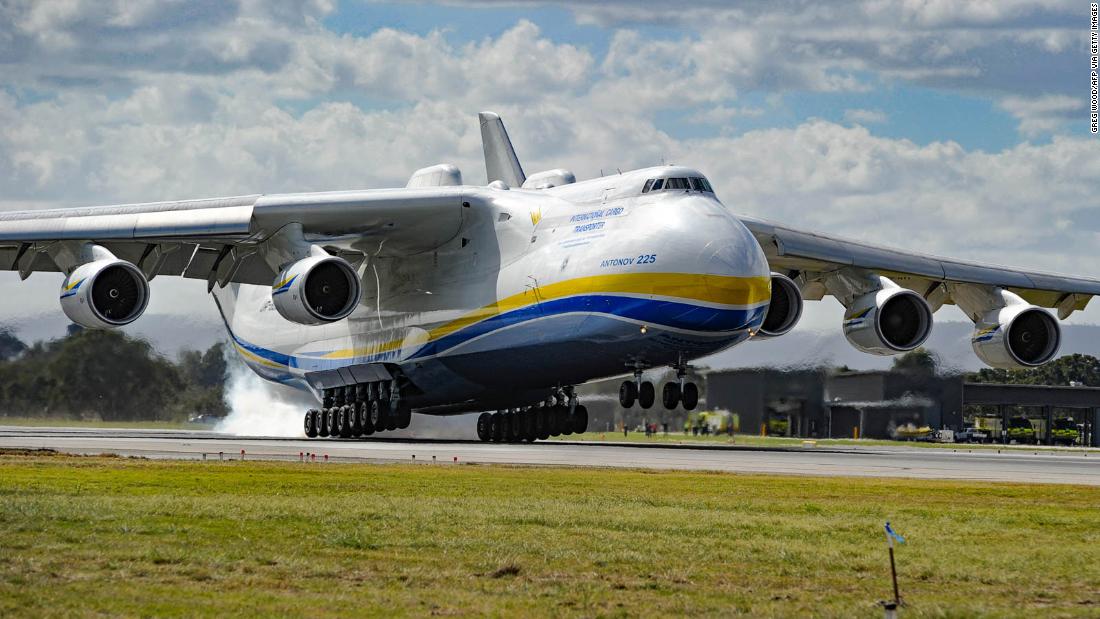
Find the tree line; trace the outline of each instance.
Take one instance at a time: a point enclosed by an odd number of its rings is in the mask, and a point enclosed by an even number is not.
[[[227,411],[223,396],[227,372],[225,344],[218,343],[205,351],[184,351],[173,361],[157,353],[147,341],[131,337],[119,331],[88,330],[72,325],[66,337],[27,345],[9,331],[0,331],[0,417],[43,417],[111,421],[155,420],[182,421],[199,414],[225,415]]]

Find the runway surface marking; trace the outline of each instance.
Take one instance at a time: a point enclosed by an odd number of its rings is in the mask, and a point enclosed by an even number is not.
[[[300,453],[314,453],[320,461],[326,454],[333,461],[408,462],[415,462],[464,463],[666,469],[802,475],[924,478],[929,479],[1100,485],[1100,458],[1077,453],[1033,452],[994,453],[989,451],[961,453],[929,448],[856,448],[819,451],[815,448],[771,450],[634,447],[617,444],[539,442],[534,444],[500,444],[475,442],[359,440],[296,439],[233,436],[181,430],[131,430],[79,428],[43,428],[0,426],[0,448],[50,449],[71,454],[115,454],[168,459],[218,459],[220,451],[224,458],[239,459],[243,449],[247,459],[298,460]]]

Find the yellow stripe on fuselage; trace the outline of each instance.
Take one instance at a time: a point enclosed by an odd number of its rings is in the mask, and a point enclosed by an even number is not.
[[[247,359],[264,366],[276,369],[286,369],[286,366],[264,358],[257,355],[238,344],[234,341],[234,345],[240,355],[241,355]]]
[[[674,273],[621,273],[585,277],[553,283],[510,296],[478,309],[429,331],[429,337],[423,343],[431,342],[466,327],[501,314],[542,302],[566,297],[590,294],[626,294],[677,298],[685,300],[732,306],[754,306],[769,301],[771,293],[771,277],[740,277],[700,274]],[[344,349],[325,354],[323,358],[348,358],[392,351],[400,347],[403,340],[398,339],[372,346]]]

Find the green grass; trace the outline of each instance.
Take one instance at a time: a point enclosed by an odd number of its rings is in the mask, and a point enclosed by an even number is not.
[[[1095,525],[1099,488],[832,478],[804,478],[693,473],[438,465],[381,465],[248,462],[204,463],[0,454],[0,616],[86,615],[374,615],[608,616],[629,615],[881,616],[874,602],[889,595],[888,565],[881,526],[888,518],[910,541],[897,550],[901,585],[909,616],[1037,615],[1096,616],[1100,609],[1100,533]]]
[[[160,421],[116,421],[82,420],[67,418],[39,417],[16,417],[0,416],[0,426],[55,427],[113,428],[122,429],[176,429],[199,430],[211,430],[213,426],[184,422]]]
[[[570,441],[596,441],[683,444],[715,444],[782,447],[801,446],[808,439],[788,437],[763,436],[747,434],[736,434],[732,437],[725,435],[694,435],[681,432],[658,433],[649,437],[645,436],[644,432],[629,432],[626,436],[619,432],[590,432],[556,437],[549,440]],[[816,446],[849,447],[914,447],[940,449],[969,450],[992,449],[996,450],[1013,449],[1028,451],[1054,449],[1060,452],[1100,452],[1098,449],[1089,447],[1050,447],[1042,445],[963,444],[870,439],[812,439]]]

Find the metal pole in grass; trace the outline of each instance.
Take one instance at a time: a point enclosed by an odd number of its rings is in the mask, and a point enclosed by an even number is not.
[[[884,526],[888,546],[894,598],[892,605],[894,609],[901,604],[897,579],[896,567],[894,553],[894,542],[905,543],[905,539],[893,530],[888,520]],[[893,616],[892,609],[890,604],[885,604],[887,617]]]

